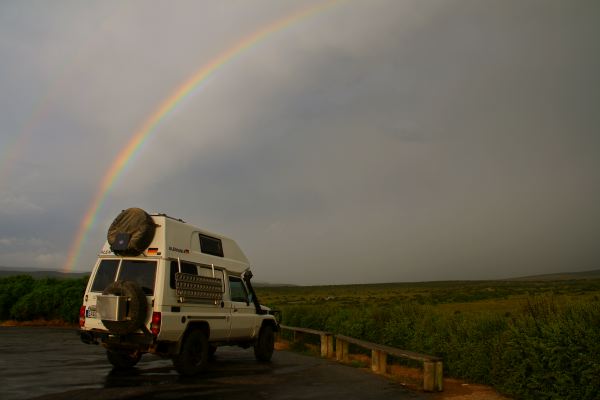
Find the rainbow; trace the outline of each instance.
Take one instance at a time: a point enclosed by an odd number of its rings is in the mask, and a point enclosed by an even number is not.
[[[95,224],[99,210],[101,209],[106,197],[132,158],[141,148],[163,119],[167,116],[179,105],[203,82],[218,70],[243,52],[275,32],[280,31],[293,24],[310,17],[330,8],[342,0],[330,0],[295,12],[263,27],[248,35],[204,65],[165,99],[145,121],[118,155],[105,174],[97,191],[85,215],[80,224],[63,268],[64,273],[72,271],[79,257],[82,246],[89,231]]]
[[[0,188],[7,180],[13,166],[16,162],[26,145],[29,141],[29,135],[25,135],[16,135],[13,139],[8,141],[8,143],[3,146],[5,150],[0,156]]]
[[[31,141],[33,133],[43,120],[50,109],[52,103],[49,101],[53,91],[51,90],[37,105],[32,113],[30,118],[24,123],[21,129],[4,147],[4,152],[0,154],[0,188],[8,182],[9,175],[17,162],[22,156]]]

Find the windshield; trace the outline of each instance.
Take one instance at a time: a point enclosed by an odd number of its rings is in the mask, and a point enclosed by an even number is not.
[[[116,279],[120,281],[131,281],[138,284],[146,295],[154,295],[154,289],[156,270],[156,261],[136,260],[127,260],[109,259],[101,261],[95,276],[91,291],[96,292],[102,292]]]

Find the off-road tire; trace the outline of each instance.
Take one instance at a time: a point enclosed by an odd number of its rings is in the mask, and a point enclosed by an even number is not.
[[[194,330],[188,333],[181,347],[180,354],[173,357],[173,363],[178,373],[184,376],[194,376],[205,370],[207,366],[209,357],[209,347],[208,340],[204,332],[200,330]]]
[[[127,320],[119,321],[101,320],[105,327],[112,333],[125,335],[134,332],[143,326],[147,317],[147,310],[148,306],[146,297],[142,289],[137,283],[130,281],[117,281],[110,284],[103,292],[104,295],[111,294],[119,296],[126,296],[130,299],[128,309]]]
[[[107,350],[107,357],[109,361],[115,368],[120,369],[125,369],[134,367],[141,359],[141,353],[137,351],[130,352],[111,350]]]
[[[261,328],[258,339],[254,345],[254,352],[256,360],[262,362],[268,362],[271,360],[274,349],[275,336],[273,327],[270,325],[265,325]]]

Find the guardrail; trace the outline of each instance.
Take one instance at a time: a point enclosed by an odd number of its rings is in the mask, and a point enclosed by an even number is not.
[[[371,370],[376,373],[383,374],[387,373],[387,355],[419,361],[423,363],[423,390],[428,391],[443,391],[443,360],[439,357],[427,355],[369,342],[342,335],[307,328],[295,327],[280,325],[281,329],[293,332],[293,340],[296,341],[299,335],[305,334],[310,334],[320,336],[320,352],[322,357],[331,358],[335,357],[337,361],[344,362],[349,362],[349,343],[366,349],[371,350]],[[334,347],[334,337],[335,339],[335,350]]]
[[[289,330],[293,332],[293,341],[297,341],[299,334],[305,333],[320,336],[320,352],[322,357],[331,358],[335,356],[334,347],[334,336],[332,333],[306,328],[295,327],[291,327],[283,325],[280,325],[280,329]]]

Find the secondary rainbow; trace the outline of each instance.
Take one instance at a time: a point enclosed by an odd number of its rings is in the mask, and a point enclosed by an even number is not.
[[[75,47],[71,49],[71,57],[64,57],[58,76],[52,81],[43,96],[38,95],[35,105],[28,119],[26,119],[21,128],[0,150],[0,190],[5,190],[12,171],[19,160],[23,158],[27,149],[34,139],[34,135],[43,125],[48,115],[56,104],[55,99],[64,95],[60,91],[72,84],[72,74],[76,67],[80,67],[86,53],[82,47]],[[122,15],[122,8],[128,5],[118,4],[105,18],[99,19],[100,25],[90,27],[88,37],[81,41],[87,49],[93,49],[97,41],[104,40],[105,36],[97,33],[109,28],[114,20]]]
[[[63,268],[63,272],[71,272],[79,257],[81,248],[90,229],[94,226],[98,213],[102,206],[107,195],[131,159],[139,150],[150,135],[164,118],[181,103],[205,80],[235,57],[268,36],[304,19],[308,18],[331,7],[341,0],[332,0],[300,10],[259,29],[251,34],[243,38],[234,45],[203,66],[165,99],[136,132],[125,147],[121,151],[105,174],[97,191],[85,215],[80,224]]]

